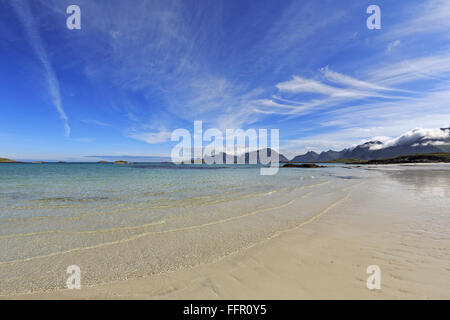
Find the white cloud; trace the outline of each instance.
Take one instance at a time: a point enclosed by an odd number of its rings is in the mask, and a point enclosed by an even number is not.
[[[345,85],[356,88],[368,90],[381,91],[402,91],[400,90],[394,89],[386,87],[381,86],[376,84],[354,78],[344,74],[335,72],[329,69],[328,65],[327,67],[321,69],[322,72],[325,78],[330,81],[341,85]]]
[[[279,83],[276,86],[280,91],[298,93],[305,92],[312,93],[316,93],[331,96],[350,96],[355,94],[351,91],[347,91],[332,87],[317,81],[311,79],[307,79],[297,76],[293,76],[292,80],[287,81]]]
[[[389,53],[395,48],[400,45],[401,41],[397,39],[398,40],[393,41],[389,43],[386,49],[386,52]]]
[[[398,137],[384,141],[383,144],[375,145],[369,148],[373,150],[382,149],[395,146],[408,146],[416,142],[416,145],[437,145],[450,144],[450,129],[443,130],[439,128],[426,129],[422,128],[417,128],[403,134]]]
[[[437,32],[442,33],[443,36],[448,38],[450,36],[448,32],[450,28],[450,2],[447,0],[430,0],[428,1],[424,1],[418,6],[407,6],[407,11],[406,13],[409,17],[406,24],[402,22],[399,26],[394,26],[386,36],[391,37],[400,37],[411,36],[416,37],[421,34],[428,34]]]
[[[380,132],[392,132],[392,128],[386,127],[376,127],[370,128],[354,127],[327,134],[319,134],[307,138],[290,140],[285,140],[281,147],[283,155],[288,155],[291,157],[311,151],[319,152],[331,149],[338,151],[348,148],[352,148],[364,143],[375,141],[379,141],[383,144],[370,144],[370,150],[377,150],[389,147],[396,146],[410,145],[415,142],[419,141],[416,145],[439,145],[450,144],[450,129],[442,130],[439,128],[427,129],[419,128],[408,131],[394,138],[386,136],[375,136]]]
[[[448,82],[448,76],[450,72],[450,52],[444,52],[438,54],[406,60],[374,69],[367,74],[369,78],[384,84],[402,84],[424,79],[434,79]]]
[[[149,144],[158,144],[163,143],[169,141],[171,136],[171,132],[167,131],[160,131],[158,132],[152,132],[136,133],[128,135],[130,136],[130,137],[138,140],[143,141]]]
[[[293,117],[316,111],[348,102],[371,98],[378,98],[390,100],[405,100],[410,99],[405,93],[411,94],[411,91],[389,88],[370,82],[364,81],[339,73],[332,71],[327,67],[321,69],[321,74],[324,81],[332,82],[339,85],[338,87],[327,84],[314,79],[307,79],[299,76],[295,76],[290,80],[276,84],[276,88],[279,90],[280,94],[285,93],[295,94],[304,93],[312,93],[319,94],[323,97],[306,99],[299,101],[288,99],[275,95],[271,97],[275,100],[269,99],[260,99],[252,101],[255,112],[265,114],[278,114]],[[402,93],[403,95],[392,94],[394,92]],[[379,92],[384,90],[384,94]]]
[[[71,127],[70,129],[68,118],[63,108],[60,93],[59,82],[51,63],[48,57],[41,38],[38,32],[38,28],[34,20],[34,17],[25,1],[12,0],[12,4],[20,20],[23,25],[30,42],[30,44],[43,66],[48,88],[48,92],[50,96],[52,103],[56,109],[63,123],[65,130],[65,135],[70,136]]]

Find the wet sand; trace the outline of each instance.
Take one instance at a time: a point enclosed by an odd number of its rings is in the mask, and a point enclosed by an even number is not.
[[[352,188],[345,196],[295,227],[276,234],[270,238],[213,262],[146,277],[118,281],[90,287],[82,286],[81,290],[62,290],[44,293],[11,296],[7,298],[42,299],[450,299],[450,221],[449,217],[450,181],[450,166],[424,166],[378,166],[367,169],[384,172],[380,177]],[[370,265],[378,265],[381,269],[381,290],[370,290],[366,288],[366,268]]]

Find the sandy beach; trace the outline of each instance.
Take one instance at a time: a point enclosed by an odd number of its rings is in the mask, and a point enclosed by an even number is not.
[[[447,205],[449,201],[449,166],[429,165],[425,166],[390,166],[367,168],[384,173],[376,179],[356,184],[342,197],[297,226],[277,233],[265,240],[209,263],[140,278],[116,281],[100,285],[84,287],[79,290],[61,290],[45,293],[7,296],[14,299],[450,299],[450,232]],[[370,265],[378,265],[381,270],[381,290],[370,290],[366,288],[366,268]]]

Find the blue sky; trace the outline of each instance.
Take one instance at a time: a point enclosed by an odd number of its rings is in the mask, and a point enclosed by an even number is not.
[[[205,128],[280,128],[280,150],[289,156],[311,150],[341,149],[375,137],[394,137],[417,127],[431,128],[450,126],[450,2],[445,0],[415,1],[267,1],[226,0],[162,1],[39,0],[33,1],[10,0],[0,2],[0,156],[18,159],[86,160],[85,156],[100,155],[167,156],[175,143],[170,141],[170,133],[179,127],[193,131],[193,120],[202,120]],[[81,30],[67,30],[66,25],[66,7],[75,3],[81,7]],[[381,30],[368,30],[366,9],[371,3],[381,7]]]

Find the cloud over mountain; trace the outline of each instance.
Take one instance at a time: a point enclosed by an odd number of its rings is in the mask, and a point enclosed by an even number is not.
[[[437,145],[441,145],[450,144],[450,128],[445,128],[441,129],[437,128],[428,129],[422,128],[417,128],[403,134],[398,137],[384,141],[378,141],[381,143],[377,143],[371,142],[369,148],[371,150],[378,150],[390,147],[403,146],[410,146],[414,147],[418,146]]]
[[[394,157],[398,156],[424,153],[441,152],[450,152],[450,128],[440,128],[431,129],[417,128],[401,135],[395,138],[390,139],[385,137],[380,139],[374,139],[356,146],[338,151],[329,150],[329,151],[318,153],[311,151],[303,155],[296,156],[292,161],[299,162],[306,162],[329,161],[335,160],[341,158],[352,158],[370,160]]]

